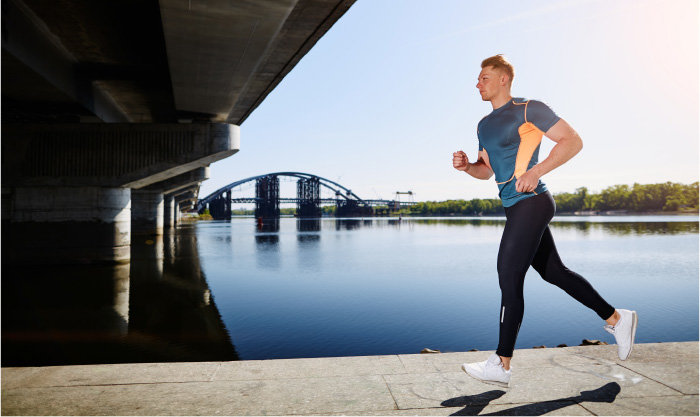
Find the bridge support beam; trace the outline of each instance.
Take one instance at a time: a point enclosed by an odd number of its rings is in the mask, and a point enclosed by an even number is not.
[[[173,200],[173,213],[174,211],[173,218],[173,224],[174,222],[176,227],[180,222],[180,217],[181,215],[180,210],[180,206],[175,199],[174,197]]]
[[[163,227],[165,231],[172,228],[176,226],[175,215],[175,201],[173,195],[164,195],[164,206]]]
[[[231,191],[227,190],[214,199],[209,203],[209,208],[210,214],[214,220],[231,220]]]
[[[131,226],[131,190],[122,188],[84,187],[20,187],[3,189],[3,211],[7,210],[7,216],[3,221],[3,262],[29,264],[45,263],[58,264],[87,263],[117,263],[128,262],[130,258]]]
[[[141,234],[160,235],[163,233],[164,211],[164,201],[163,194],[157,191],[139,190],[131,190],[132,201],[131,220],[132,234]]]
[[[188,211],[192,210],[195,206],[197,200],[198,190],[198,186],[194,186],[196,187],[192,187],[178,191],[172,194],[175,202],[176,212],[176,218],[178,223],[182,217],[182,213]]]
[[[195,206],[195,204],[196,198],[190,198],[180,201],[181,200],[176,200],[176,205],[178,208],[178,214],[180,220],[182,217],[182,213],[185,212],[189,212],[193,210]]]
[[[298,200],[297,207],[297,216],[307,218],[317,218],[321,217],[320,197],[320,182],[318,177],[312,177],[310,178],[302,178],[297,181],[297,196]]]
[[[271,175],[256,179],[256,202],[255,217],[264,219],[280,217],[279,202],[279,177],[275,175]]]
[[[208,167],[199,168],[159,182],[140,189],[141,191],[160,192],[163,194],[164,209],[163,210],[163,228],[168,229],[174,227],[175,223],[174,214],[174,197],[188,190],[194,190],[205,180],[209,178],[210,169]]]

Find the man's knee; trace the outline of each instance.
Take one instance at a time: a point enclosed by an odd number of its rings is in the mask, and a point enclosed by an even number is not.
[[[571,271],[569,271],[567,267],[560,262],[551,262],[544,268],[535,268],[542,278],[542,279],[551,284],[558,286],[560,286],[563,280],[566,280],[570,275]]]
[[[523,292],[522,279],[521,274],[513,272],[507,273],[499,273],[499,285],[503,298],[507,300],[519,299],[523,299]]]
[[[507,279],[511,277],[516,278],[524,271],[522,270],[527,271],[527,267],[523,268],[522,266],[516,264],[512,259],[510,260],[506,257],[498,257],[497,264],[497,270],[500,280]]]

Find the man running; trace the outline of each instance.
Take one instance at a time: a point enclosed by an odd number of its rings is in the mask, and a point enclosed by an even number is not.
[[[615,336],[618,347],[618,356],[622,361],[628,358],[633,347],[638,318],[635,311],[616,309],[606,302],[583,277],[565,267],[558,254],[548,225],[555,213],[555,202],[540,178],[569,160],[582,149],[582,140],[573,128],[542,102],[512,97],[510,92],[514,73],[513,67],[501,54],[483,60],[476,87],[483,101],[490,101],[494,110],[479,122],[477,132],[479,143],[478,160],[474,163],[469,162],[467,155],[461,150],[453,154],[453,167],[478,179],[487,180],[494,174],[507,219],[499,248],[497,267],[502,298],[499,314],[499,342],[497,350],[484,362],[463,364],[462,369],[473,377],[486,382],[508,387],[511,375],[511,358],[524,311],[523,286],[526,272],[531,265],[546,281],[559,287],[577,300],[597,313],[607,324],[604,329]],[[539,146],[543,135],[557,143],[546,159],[538,163]]]

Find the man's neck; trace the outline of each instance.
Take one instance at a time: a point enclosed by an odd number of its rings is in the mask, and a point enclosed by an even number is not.
[[[501,107],[511,100],[512,100],[512,97],[509,92],[499,96],[491,100],[491,103],[494,110],[499,108]]]

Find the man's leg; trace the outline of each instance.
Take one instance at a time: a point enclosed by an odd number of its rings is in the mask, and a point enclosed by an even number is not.
[[[486,383],[508,386],[510,379],[510,361],[524,312],[523,287],[525,275],[538,249],[541,237],[554,213],[554,201],[548,192],[521,201],[505,209],[507,219],[500,245],[497,266],[502,297],[500,312],[499,343],[497,351],[484,362],[462,364],[462,369],[471,376]]]
[[[622,360],[626,360],[630,355],[634,344],[638,319],[636,311],[623,309],[617,310],[604,300],[586,279],[564,266],[557,252],[551,232],[548,227],[543,234],[536,256],[533,260],[532,265],[545,280],[561,288],[578,301],[596,312],[608,325],[604,326],[605,330],[614,335],[618,348],[618,357]]]
[[[546,281],[561,288],[571,296],[581,303],[597,313],[602,319],[608,321],[609,324],[616,322],[615,315],[619,318],[619,314],[616,313],[615,308],[605,301],[586,279],[580,275],[566,267],[562,262],[557,251],[550,229],[547,227],[542,236],[538,250],[532,262],[532,266],[542,277]]]
[[[524,312],[523,288],[525,275],[540,245],[540,241],[543,233],[554,214],[554,203],[550,194],[547,193],[528,198],[506,209],[507,219],[499,250],[497,266],[502,297],[501,308],[499,314],[499,344],[496,352],[501,358],[505,369],[509,369],[514,347]]]

